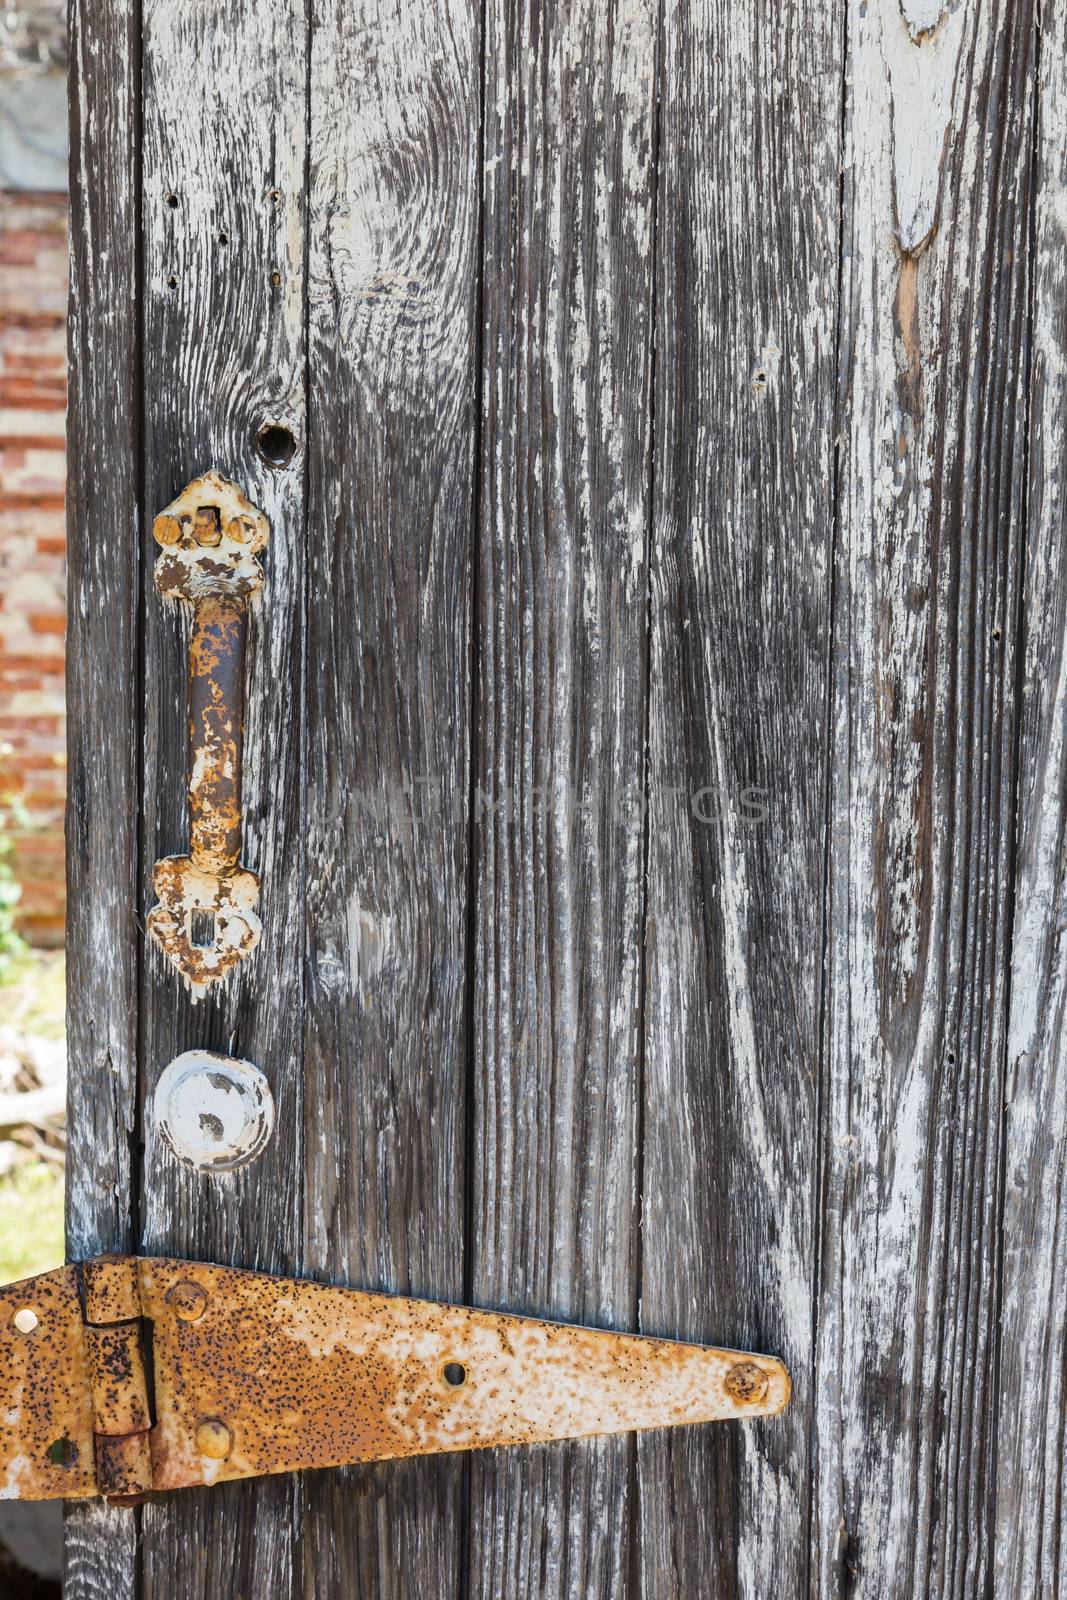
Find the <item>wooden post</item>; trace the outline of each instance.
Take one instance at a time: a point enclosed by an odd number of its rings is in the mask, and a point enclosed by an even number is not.
[[[139,43],[133,10],[119,0],[72,0],[70,11],[71,196],[68,439],[68,627],[66,661],[68,717],[68,799],[66,812],[68,1048],[67,1249],[72,1260],[136,1247],[136,1167],[138,1138],[139,902],[142,526],[140,516],[141,456],[137,127],[140,121]],[[137,1522],[129,1514],[94,1505],[70,1509],[66,1522],[66,1590],[72,1600],[133,1600],[136,1578]]]

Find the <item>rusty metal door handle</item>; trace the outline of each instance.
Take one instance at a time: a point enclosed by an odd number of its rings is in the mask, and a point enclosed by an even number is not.
[[[256,914],[260,879],[240,864],[242,837],[241,780],[244,727],[245,661],[249,605],[263,587],[263,570],[255,556],[266,546],[269,530],[266,518],[237,486],[212,471],[192,482],[155,520],[152,533],[162,549],[155,566],[155,584],[163,598],[189,603],[193,612],[189,654],[189,856],[169,856],[156,863],[152,880],[157,899],[146,925],[172,964],[197,992],[223,976],[256,946],[262,927]]]

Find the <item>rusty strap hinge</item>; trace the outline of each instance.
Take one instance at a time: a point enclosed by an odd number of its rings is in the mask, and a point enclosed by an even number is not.
[[[0,1289],[0,1498],[104,1497],[127,1502],[151,1492],[293,1470],[778,1413],[789,1400],[790,1378],[781,1362],[771,1357],[590,1329],[175,1260],[113,1256],[65,1268]]]

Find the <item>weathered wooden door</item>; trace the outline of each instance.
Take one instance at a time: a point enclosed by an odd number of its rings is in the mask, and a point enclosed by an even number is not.
[[[626,1597],[631,1600],[1053,1595],[1062,1572],[1064,984],[1065,269],[1066,14],[1037,0],[362,0],[77,0],[74,11],[71,483],[71,1253],[160,1252],[779,1352],[794,1373],[794,1403],[780,1420],[343,1470],[176,1494],[134,1511],[79,1509],[68,1517],[69,1596]],[[242,485],[272,524],[249,659],[244,858],[262,878],[263,939],[254,956],[195,1005],[143,933],[153,861],[185,846],[185,638],[151,586],[151,519],[191,478],[213,466]],[[169,1159],[149,1114],[154,1082],[173,1056],[200,1044],[252,1060],[272,1083],[279,1124],[263,1156],[237,1174],[203,1177]]]

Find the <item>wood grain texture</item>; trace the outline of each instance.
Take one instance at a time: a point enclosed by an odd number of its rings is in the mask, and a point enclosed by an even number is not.
[[[865,1597],[891,1592],[911,1596],[983,1596],[991,1593],[1007,997],[1011,928],[1019,570],[1025,532],[1030,210],[1034,12],[1027,4],[928,6],[909,1],[901,7],[850,7],[842,333],[844,396],[836,585],[829,896],[824,1224],[817,1401],[813,1442],[817,1499],[813,1556],[819,1592]]]
[[[311,81],[310,354],[311,383],[308,695],[307,1269],[330,1280],[459,1300],[463,1287],[468,850],[470,590],[474,415],[480,19],[474,0],[349,6],[341,0],[315,0]],[[443,1457],[320,1476],[307,1485],[307,1592],[384,1599],[454,1593],[461,1564],[462,1459]]]
[[[656,10],[652,0],[539,5],[489,0],[485,57],[484,353],[480,484],[476,728],[474,1043],[470,1295],[474,1302],[602,1325],[632,1328],[635,1310],[648,529],[652,270],[652,159]],[[633,1440],[618,1439],[475,1456],[471,1464],[470,1595],[615,1597],[628,1591]]]
[[[63,1571],[62,1594],[75,1600],[121,1600],[138,1594],[137,1546],[138,1518],[129,1509],[108,1507],[103,1502],[86,1501],[67,1504],[63,1521]]]
[[[129,1246],[773,1351],[793,1369],[793,1408],[774,1422],[403,1463],[183,1494],[132,1517],[86,1506],[68,1516],[68,1593],[76,1600],[142,1596],[687,1600],[1033,1600],[1063,1588],[1065,986],[1067,629],[1063,496],[1067,24],[1038,0],[818,0],[547,0],[307,0],[146,0],[138,7],[73,6],[70,637],[71,1255]],[[272,522],[251,648],[244,861],[263,876],[263,945],[235,977],[195,1007],[140,932],[154,859],[186,844],[185,623],[154,594],[150,517],[213,464],[242,484]],[[279,1123],[268,1153],[239,1177],[197,1179],[160,1148],[148,1108],[158,1072],[193,1044],[248,1056],[271,1078]],[[298,447],[288,469],[268,469],[253,446],[263,422],[291,427]]]
[[[139,44],[129,9],[118,0],[89,5],[74,0],[70,12],[71,183],[68,438],[68,624],[66,665],[68,702],[67,904],[68,1044],[67,1251],[71,1260],[132,1247],[136,1234],[132,1172],[137,1140],[139,821],[134,797],[138,790],[139,666],[138,596],[140,591],[138,256],[134,247],[138,222]],[[131,1515],[78,1505],[66,1517],[66,1593],[75,1600],[133,1600],[138,1525]]]
[[[651,681],[641,1329],[780,1353],[794,1374],[794,1402],[782,1420],[639,1439],[639,1593],[645,1597],[806,1595],[819,1061],[826,737],[838,255],[837,212],[840,40],[834,9],[695,4],[665,8],[658,215],[654,529],[651,557]]]
[[[303,972],[302,638],[305,540],[304,443],[305,428],[304,257],[307,29],[303,0],[262,5],[240,0],[207,9],[193,0],[148,0],[143,9],[144,523],[210,465],[238,483],[269,519],[265,593],[253,608],[247,674],[243,862],[261,875],[264,937],[253,957],[195,1006],[154,945],[143,945],[142,1083],[145,1096],[142,1249],[269,1270],[300,1272],[303,1234],[302,996]],[[282,1480],[152,1503],[143,1513],[143,1595],[296,1594],[299,1483]],[[266,1073],[276,1101],[277,1123],[272,1142],[252,1166],[234,1174],[205,1176],[178,1164],[159,1139],[149,1105],[156,1078],[173,1056],[196,1045],[250,1059]],[[187,847],[187,615],[163,605],[150,582],[150,551],[145,552],[142,603],[145,609],[145,738],[143,905],[153,903],[149,878],[154,860]],[[288,468],[276,471],[261,461],[253,439],[267,422],[291,429],[298,447]]]
[[[1051,1600],[1063,1590],[1067,1559],[1062,1511],[1067,1475],[1065,1452],[1065,1306],[1067,1302],[1067,1239],[1064,1198],[1067,1175],[1067,944],[1067,558],[1063,451],[1067,427],[1067,260],[1063,246],[1067,221],[1067,14],[1044,5],[1035,68],[1035,157],[1032,249],[1032,368],[1029,389],[1029,454],[1023,579],[1016,668],[1021,677],[1018,736],[1017,835],[1005,1084],[1003,1243],[997,1412],[993,1587],[998,1600]]]

